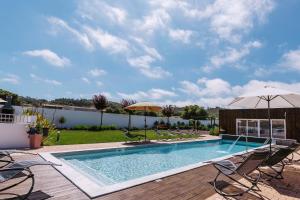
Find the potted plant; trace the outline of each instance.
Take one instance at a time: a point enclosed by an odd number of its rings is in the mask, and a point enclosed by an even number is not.
[[[49,134],[50,124],[48,120],[44,118],[42,121],[42,132],[44,137],[47,137]]]
[[[33,149],[40,148],[42,143],[42,137],[40,129],[41,131],[41,125],[37,123],[34,125],[29,126],[29,129],[27,133],[29,134],[29,136],[30,148]]]

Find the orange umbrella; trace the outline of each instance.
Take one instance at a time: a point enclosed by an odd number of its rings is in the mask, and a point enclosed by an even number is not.
[[[148,111],[157,112],[161,110],[161,107],[153,103],[149,102],[142,102],[134,104],[133,104],[125,108],[125,109],[129,110],[144,111],[145,117],[144,122],[145,120],[145,142],[146,140],[146,112]]]

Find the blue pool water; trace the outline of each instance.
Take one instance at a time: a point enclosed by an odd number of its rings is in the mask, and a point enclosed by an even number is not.
[[[238,142],[232,149],[231,146],[234,141],[226,140],[213,140],[209,141],[188,142],[172,144],[144,146],[138,147],[112,149],[92,151],[74,152],[55,154],[56,157],[62,160],[75,168],[88,175],[103,185],[111,185],[155,174],[169,170],[209,160],[258,147],[263,144],[253,143]]]

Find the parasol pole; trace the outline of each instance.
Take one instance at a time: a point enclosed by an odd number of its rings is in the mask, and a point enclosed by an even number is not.
[[[271,100],[269,95],[267,99],[268,107],[268,114],[269,126],[269,130],[270,144],[269,149],[270,147],[270,155],[272,151],[271,147],[272,143],[272,139],[271,126],[271,122],[270,107],[270,100]]]
[[[144,130],[144,139],[146,142],[146,107],[144,107],[144,117],[145,115],[144,123],[145,121]]]

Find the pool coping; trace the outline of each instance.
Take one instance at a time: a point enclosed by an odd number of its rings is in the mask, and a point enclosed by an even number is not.
[[[144,147],[151,146],[157,144],[142,144],[144,145],[133,146],[129,146],[119,147],[121,146],[114,147],[98,148],[79,150],[75,150],[48,152],[38,153],[42,158],[48,161],[62,165],[60,166],[54,166],[55,169],[76,186],[90,198],[94,198],[122,190],[139,185],[149,182],[157,180],[184,172],[190,170],[203,166],[207,165],[213,162],[230,158],[234,156],[254,151],[256,149],[264,148],[269,145],[265,145],[244,151],[224,156],[217,158],[204,161],[182,167],[173,169],[158,173],[127,181],[108,186],[100,185],[99,182],[93,181],[93,177],[92,177],[86,173],[83,173],[75,168],[71,165],[57,158],[52,154],[70,153],[94,151],[125,148]],[[183,143],[188,143],[200,141],[206,142],[204,141],[222,140],[220,139],[206,139],[208,140],[184,141],[168,143],[161,143],[157,145]]]

